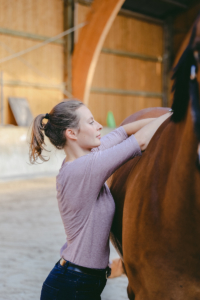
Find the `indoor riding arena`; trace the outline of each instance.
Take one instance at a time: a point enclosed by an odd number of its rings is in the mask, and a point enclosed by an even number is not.
[[[146,128],[145,139],[152,123],[170,112],[170,117],[158,126],[147,145],[137,157],[130,156],[116,167],[106,176],[95,203],[105,186],[114,202],[115,209],[107,238],[107,246],[110,250],[108,264],[111,275],[106,274],[107,283],[100,296],[95,296],[95,289],[88,300],[200,300],[200,122],[200,0],[0,0],[0,271],[0,300],[85,300],[84,293],[73,297],[67,292],[62,295],[58,287],[54,287],[55,295],[47,292],[42,299],[41,292],[43,283],[54,266],[63,260],[67,271],[68,259],[63,256],[61,247],[66,243],[69,250],[73,242],[69,233],[74,227],[67,214],[73,211],[75,220],[79,220],[82,212],[69,207],[65,216],[68,221],[67,230],[61,214],[69,199],[59,205],[59,176],[64,176],[63,166],[67,161],[69,170],[73,170],[70,158],[73,148],[78,160],[81,156],[90,157],[105,156],[107,142],[116,154],[108,156],[108,165],[116,160],[117,147],[110,139],[120,131],[124,140]],[[100,130],[102,141],[86,149],[85,143],[90,131],[84,133],[84,143],[78,144],[81,127],[65,126],[63,133],[66,143],[56,147],[45,131],[54,113],[52,109],[61,102],[69,103],[78,100],[88,108]],[[88,230],[77,250],[85,243],[92,248],[95,238],[101,246],[106,218],[99,210],[99,223]],[[77,264],[75,251],[70,263],[79,277],[94,272],[102,272],[99,267]],[[122,134],[122,129],[150,118],[147,125],[130,133]],[[63,109],[56,126],[49,125],[57,140],[63,122],[60,118],[67,118]],[[72,182],[77,190],[83,186],[80,167]],[[93,261],[92,250],[78,254],[87,258],[88,262]],[[94,184],[88,184],[86,199],[93,195]],[[99,180],[103,166],[99,163],[94,183]],[[88,232],[94,232],[97,225],[99,234],[88,240]],[[67,192],[71,185],[66,179],[62,192]],[[77,234],[84,231],[79,221]],[[90,163],[84,174],[96,165]],[[86,201],[82,209],[88,214]],[[41,121],[36,121],[36,116],[42,116]],[[34,164],[30,157],[39,159]],[[33,135],[37,123],[38,133]],[[73,282],[78,289],[78,281]],[[125,141],[119,140],[118,146]],[[32,153],[37,150],[37,155]]]

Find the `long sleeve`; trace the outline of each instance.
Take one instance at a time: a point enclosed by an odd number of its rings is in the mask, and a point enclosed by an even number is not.
[[[128,138],[128,136],[126,132],[123,127],[122,125],[114,130],[102,137],[100,141],[101,141],[101,145],[98,147],[93,148],[91,151],[94,152],[98,151],[102,151],[120,143],[126,139]]]
[[[93,187],[93,190],[99,192],[102,186],[109,177],[122,165],[130,159],[136,156],[141,156],[142,155],[140,147],[137,141],[133,135],[132,135],[126,139],[122,142],[107,149],[93,153],[87,157],[87,166],[85,174],[86,181],[89,185]]]

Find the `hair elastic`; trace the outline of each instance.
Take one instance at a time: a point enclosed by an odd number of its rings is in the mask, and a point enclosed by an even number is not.
[[[49,114],[47,112],[44,118],[49,119]]]

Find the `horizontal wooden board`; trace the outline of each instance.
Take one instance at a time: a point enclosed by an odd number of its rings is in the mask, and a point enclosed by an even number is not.
[[[63,81],[63,46],[61,45],[49,44],[22,56],[11,60],[6,62],[0,63],[0,70],[4,72],[4,79],[10,80],[13,79],[28,81],[34,81],[46,83],[53,83],[58,84]],[[8,56],[12,54],[36,45],[39,42],[16,37],[7,36],[0,34],[0,59]]]
[[[121,89],[134,90],[140,90],[152,92],[162,92],[162,64],[159,62],[149,62],[125,57],[121,57],[114,55],[101,53],[98,61],[93,80],[92,86],[97,87],[101,87]]]
[[[112,111],[117,125],[118,127],[122,121],[127,117],[132,114],[144,108],[153,107],[158,107],[162,106],[162,99],[158,98],[136,97],[128,96],[99,94],[91,93],[88,106],[92,113],[95,119],[104,126],[106,126],[106,120],[108,111]]]
[[[127,51],[156,56],[162,56],[163,50],[163,29],[161,25],[155,24],[140,20],[128,17],[121,16],[117,16],[113,23],[113,24],[107,36],[103,47],[115,49],[121,49]]]
[[[14,30],[18,30],[33,33],[50,36],[52,36],[62,32],[63,24],[63,0],[50,0],[46,1],[38,0],[0,0],[0,27],[9,28]]]

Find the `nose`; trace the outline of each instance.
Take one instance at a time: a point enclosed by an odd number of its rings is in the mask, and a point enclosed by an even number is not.
[[[98,129],[96,130],[101,130],[103,127],[101,124],[96,121]]]

